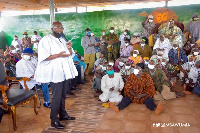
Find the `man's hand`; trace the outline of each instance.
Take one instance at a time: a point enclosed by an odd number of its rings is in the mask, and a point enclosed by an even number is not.
[[[68,57],[72,55],[70,54],[66,54],[66,51],[63,51],[59,53],[58,56],[61,57]]]
[[[114,89],[114,87],[110,88],[110,91],[113,91]]]
[[[68,49],[72,47],[72,42],[67,42],[66,45]]]
[[[29,78],[34,78],[34,75],[33,75]]]
[[[138,100],[142,98],[142,95],[141,94],[137,94],[135,97],[136,100]]]
[[[90,47],[95,46],[95,44],[89,44]]]
[[[96,46],[100,46],[100,43],[97,43]]]

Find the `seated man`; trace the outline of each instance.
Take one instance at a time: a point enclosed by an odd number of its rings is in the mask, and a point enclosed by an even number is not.
[[[193,94],[194,93],[198,95],[200,95],[200,71],[199,69],[198,74],[197,81],[193,90]],[[198,61],[199,65],[200,67],[200,61]]]
[[[141,67],[139,65],[141,64],[136,64],[134,71],[135,72],[128,77],[128,78],[124,89],[125,95],[120,103],[116,107],[113,103],[109,103],[109,107],[115,111],[117,112],[125,108],[132,103],[145,104],[147,108],[151,110],[155,110],[155,114],[158,115],[162,112],[163,109],[162,104],[158,104],[158,106],[154,103],[153,99],[152,99],[155,93],[155,89],[154,84],[150,75],[146,73],[143,72]]]
[[[144,56],[145,57],[149,57],[149,59],[152,55],[152,49],[148,44],[148,39],[146,37],[142,37],[140,44],[140,45],[135,48],[135,49],[139,51],[139,52],[143,59]]]
[[[26,82],[27,85],[29,89],[32,89],[37,83],[34,79],[34,77],[37,65],[36,62],[37,62],[34,57],[33,59],[32,57],[31,57],[33,53],[33,50],[30,48],[25,48],[23,51],[22,59],[21,60],[17,62],[16,67],[16,76],[19,77],[26,77],[31,79],[30,81]],[[50,99],[48,85],[48,83],[43,83],[41,84],[44,98],[44,102],[45,101],[43,105],[45,106],[43,107],[51,108]],[[24,89],[25,89],[24,83],[25,82],[21,81],[20,82]]]
[[[108,101],[118,103],[122,100],[123,96],[121,95],[120,94],[124,86],[124,83],[120,73],[114,73],[113,67],[110,65],[108,65],[107,69],[107,73],[106,75],[102,77],[101,84],[101,89],[103,93],[99,96],[99,98],[102,102],[106,102]]]
[[[184,86],[185,91],[192,91],[195,85],[198,81],[197,82],[198,76],[198,74],[200,70],[200,61],[198,61],[196,62],[194,67],[191,67],[191,68],[188,74],[188,80],[186,82],[186,86]]]
[[[133,73],[134,69],[134,68],[131,67],[131,63],[130,62],[126,62],[124,66],[120,71],[121,74],[124,81],[125,83],[129,75]]]
[[[127,39],[123,40],[125,41],[125,45],[124,43],[120,48],[120,57],[124,58],[128,58],[129,57],[132,50],[133,50],[133,46],[129,44],[129,40]]]
[[[138,50],[133,50],[133,52],[131,52],[131,55],[128,59],[128,60],[132,65],[133,66],[134,66],[138,63],[142,63],[143,60],[142,59],[141,55],[140,55]]]
[[[172,50],[171,48],[168,54],[169,60],[170,63],[174,66],[176,71],[177,71],[181,70],[179,68],[179,66],[188,61],[187,57],[184,51],[180,48],[179,49],[179,45],[175,42],[173,45],[173,46]]]
[[[188,55],[188,60],[190,56],[191,57],[195,60],[193,61],[196,62],[200,60],[200,54],[199,50],[200,52],[199,47],[194,47],[193,49],[192,47],[191,54]]]
[[[158,69],[155,67],[157,63],[157,60],[156,59],[152,59],[149,61],[148,68],[148,69],[144,70],[152,77],[156,91],[156,95],[155,93],[154,98],[156,100],[168,100],[173,99],[180,96],[184,96],[184,94],[176,91],[174,90],[172,85],[169,79],[167,78],[165,73],[160,69]]]
[[[172,47],[167,37],[166,39],[164,35],[161,35],[160,38],[157,39],[153,48],[153,50],[162,50],[163,51],[163,55],[164,57],[168,57],[168,53],[169,51]]]

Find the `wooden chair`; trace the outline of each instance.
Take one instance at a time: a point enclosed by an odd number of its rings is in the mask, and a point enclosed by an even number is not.
[[[11,112],[12,114],[13,125],[13,129],[16,131],[17,128],[16,123],[16,107],[21,106],[19,105],[24,105],[28,103],[32,100],[34,100],[34,111],[36,114],[37,116],[38,112],[36,109],[37,103],[37,96],[33,90],[29,90],[29,89],[26,84],[26,81],[31,81],[29,80],[31,79],[27,78],[6,77],[5,70],[4,66],[2,62],[0,62],[0,105],[3,105],[4,107],[4,108],[8,109],[9,113]],[[8,84],[8,80],[15,81],[24,81],[24,85],[26,89],[10,89]]]

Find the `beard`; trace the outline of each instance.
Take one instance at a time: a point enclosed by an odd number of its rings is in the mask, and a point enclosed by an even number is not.
[[[62,35],[56,32],[54,30],[53,33],[56,38],[60,38],[61,36]]]

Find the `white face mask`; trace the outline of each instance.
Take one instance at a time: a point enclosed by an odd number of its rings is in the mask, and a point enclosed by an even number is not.
[[[20,48],[16,48],[16,51],[20,51]]]
[[[23,55],[23,59],[27,61],[31,59],[32,58],[28,55]]]
[[[132,72],[136,75],[139,74],[139,69],[134,69],[134,72]]]
[[[127,35],[127,32],[124,32],[124,35]]]
[[[114,33],[114,30],[110,30],[110,33]]]
[[[158,56],[157,54],[157,58],[160,59],[162,59],[162,56]]]
[[[150,24],[152,22],[154,21],[151,19],[149,19]]]
[[[104,66],[102,65],[98,65],[102,68]]]
[[[16,52],[15,48],[14,50],[11,50],[11,51],[14,55]]]
[[[173,47],[174,50],[177,50],[179,48],[177,47]]]
[[[122,66],[125,64],[123,62],[119,62],[119,65]]]
[[[195,64],[194,61],[188,62],[190,65],[194,65]]]
[[[103,66],[102,69],[104,72],[106,69],[106,67]]]
[[[199,52],[194,52],[194,54],[195,56],[199,54]]]
[[[150,63],[148,61],[144,61],[145,65],[148,65]]]
[[[133,57],[137,57],[137,54],[133,54]]]
[[[28,35],[24,35],[24,37],[28,37]]]
[[[125,43],[125,46],[129,46],[129,43]]]
[[[102,35],[105,35],[105,33],[104,31]]]
[[[140,43],[143,48],[145,45],[145,43]]]
[[[131,68],[131,66],[125,66],[126,71],[127,70]]]
[[[155,65],[152,65],[148,64],[148,68],[150,69],[154,69]]]
[[[166,64],[166,62],[161,62],[161,63],[164,67]]]
[[[115,64],[113,62],[109,62],[109,65],[113,66]]]

